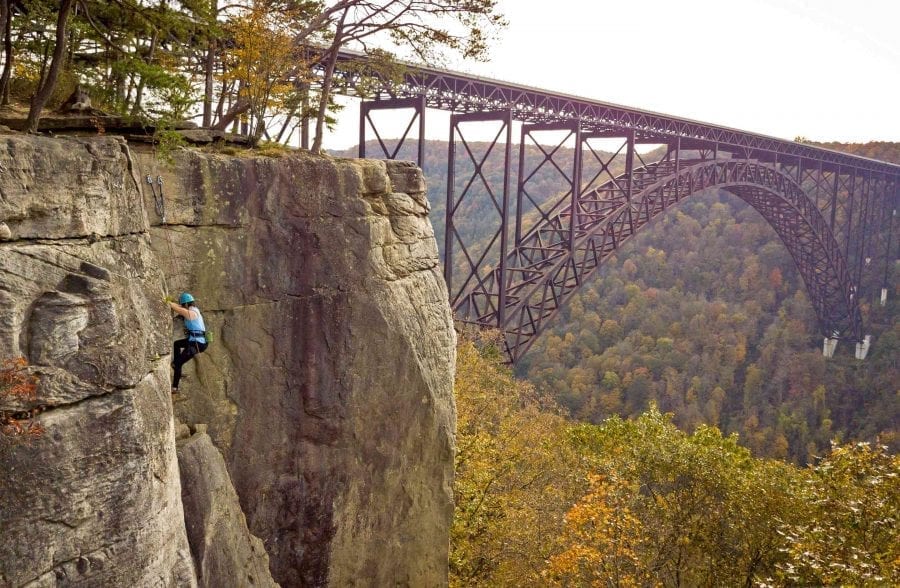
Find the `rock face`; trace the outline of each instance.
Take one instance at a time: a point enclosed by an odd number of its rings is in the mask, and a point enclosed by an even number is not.
[[[182,494],[188,538],[197,566],[198,583],[203,588],[239,588],[257,586],[268,588],[277,586],[269,572],[269,560],[261,540],[250,534],[241,508],[220,452],[216,448],[206,433],[197,433],[188,438],[178,441],[178,458],[182,483]]]
[[[419,170],[408,164],[297,156],[275,159],[180,153],[174,165],[161,167],[150,154],[131,155],[121,138],[59,139],[5,135],[0,153],[0,360],[24,355],[41,381],[34,401],[0,399],[0,414],[43,407],[37,419],[46,431],[29,445],[11,446],[0,439],[0,586],[196,586],[245,586],[446,585],[455,417],[451,392],[455,339]],[[185,290],[195,293],[216,341],[188,366],[175,412],[185,424],[208,423],[209,436],[199,433],[181,443],[178,462],[169,385],[172,324],[162,296]]]
[[[162,277],[151,250],[140,193],[130,171],[124,143],[112,138],[69,140],[0,136],[0,219],[9,231],[0,246],[0,358],[26,356],[40,380],[37,399],[30,406],[8,402],[0,410],[21,410],[44,404],[47,410],[38,417],[46,432],[30,445],[0,445],[0,585],[195,586],[193,566],[184,529],[168,384],[168,361],[159,358],[168,351]]]
[[[187,290],[196,296],[215,341],[206,352],[185,367],[189,379],[179,389],[187,399],[176,404],[176,414],[185,423],[208,423],[211,437],[223,453],[251,531],[264,540],[274,579],[284,585],[446,585],[455,414],[452,395],[455,337],[427,210],[422,174],[413,165],[397,162],[338,160],[323,157],[241,158],[183,152],[172,167],[161,166],[148,154],[137,156],[141,179],[150,174],[153,185],[142,184],[151,219],[153,244],[172,292]]]

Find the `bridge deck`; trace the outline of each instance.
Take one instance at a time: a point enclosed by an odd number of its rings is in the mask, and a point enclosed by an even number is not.
[[[803,160],[816,165],[821,162],[825,171],[836,171],[838,167],[886,174],[900,179],[900,165],[893,164],[765,135],[585,98],[452,71],[405,63],[405,70],[400,81],[382,80],[382,84],[367,99],[383,100],[424,97],[427,107],[461,113],[511,110],[515,121],[538,123],[578,121],[585,132],[601,132],[611,129],[636,131],[636,141],[665,143],[681,138],[683,148],[700,148],[715,144],[741,157],[795,165]],[[345,64],[364,63],[369,60],[364,54],[346,50],[340,53],[338,68],[343,79],[342,92],[355,96],[360,75],[358,68],[347,68]]]

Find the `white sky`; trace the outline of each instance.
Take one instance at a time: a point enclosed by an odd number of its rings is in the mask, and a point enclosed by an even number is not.
[[[873,140],[900,141],[900,0],[499,0],[509,23],[493,46],[489,63],[453,62],[449,67],[460,71],[789,139],[801,135],[810,139],[861,142]],[[346,148],[358,143],[358,107],[352,101],[340,115],[340,126],[326,137],[326,148]],[[427,137],[447,140],[447,117],[429,109]],[[405,129],[405,122],[396,124],[396,137]]]

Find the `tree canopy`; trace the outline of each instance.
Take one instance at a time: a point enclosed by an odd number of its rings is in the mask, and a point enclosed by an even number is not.
[[[482,341],[460,343],[455,397],[459,414],[455,487],[456,509],[451,536],[451,586],[508,586],[531,585],[574,586],[896,585],[900,579],[900,549],[896,529],[896,514],[900,505],[900,460],[882,445],[861,443],[836,444],[810,467],[799,467],[781,460],[757,457],[738,443],[738,435],[724,435],[714,426],[699,426],[691,434],[680,429],[654,405],[632,418],[611,417],[591,425],[567,419],[555,404],[501,365],[496,345]]]
[[[334,72],[339,50],[349,48],[375,56],[373,68],[382,72],[399,57],[439,63],[451,55],[480,60],[487,54],[489,40],[505,23],[494,0],[334,0],[239,0],[227,3],[216,0],[62,0],[3,0],[0,21],[4,42],[4,72],[0,79],[0,92],[6,105],[12,96],[30,101],[29,131],[35,131],[44,105],[59,104],[77,83],[86,88],[100,109],[160,124],[187,117],[197,118],[203,126],[241,131],[255,139],[298,140],[298,129],[312,120],[315,124],[314,149],[320,149],[335,86]]]

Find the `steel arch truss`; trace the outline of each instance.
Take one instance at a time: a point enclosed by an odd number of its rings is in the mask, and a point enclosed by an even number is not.
[[[883,305],[897,259],[899,221],[895,218],[900,198],[900,166],[791,141],[554,92],[407,63],[401,79],[362,80],[358,65],[368,57],[341,51],[336,72],[341,93],[361,95],[363,86],[372,102],[364,102],[360,118],[361,156],[364,152],[367,125],[373,129],[383,155],[394,159],[418,119],[420,165],[422,160],[425,108],[451,110],[444,266],[451,303],[459,320],[502,329],[511,361],[519,359],[569,297],[611,252],[663,211],[699,190],[716,187],[731,191],[759,210],[780,236],[798,266],[823,331],[827,338],[863,339],[860,301],[879,292]],[[413,108],[413,118],[393,150],[381,137],[370,115],[372,109]],[[464,134],[464,125],[499,122],[502,126],[482,156]],[[522,124],[515,200],[510,197],[513,122]],[[558,171],[557,191],[540,195],[530,181],[541,170]],[[667,146],[660,161],[644,161],[636,146],[643,143]],[[504,153],[502,181],[485,173],[485,160]],[[593,148],[592,140],[619,140],[612,157]],[[490,233],[486,241],[470,225],[474,222]],[[473,221],[472,210],[482,215]]]
[[[505,266],[507,279],[481,282],[494,287],[494,291],[470,292],[469,297],[500,298],[497,284],[504,283],[506,305],[502,315],[488,311],[469,321],[482,325],[500,327],[505,337],[509,357],[514,362],[522,356],[562,306],[607,257],[658,215],[690,195],[711,188],[720,188],[732,192],[757,209],[776,231],[789,250],[801,273],[825,335],[861,339],[861,318],[854,284],[842,249],[819,211],[794,179],[773,167],[754,160],[734,159],[679,159],[676,151],[670,150],[661,161],[638,167],[579,198],[576,207],[579,211],[575,223],[569,206],[525,235],[508,254]]]

